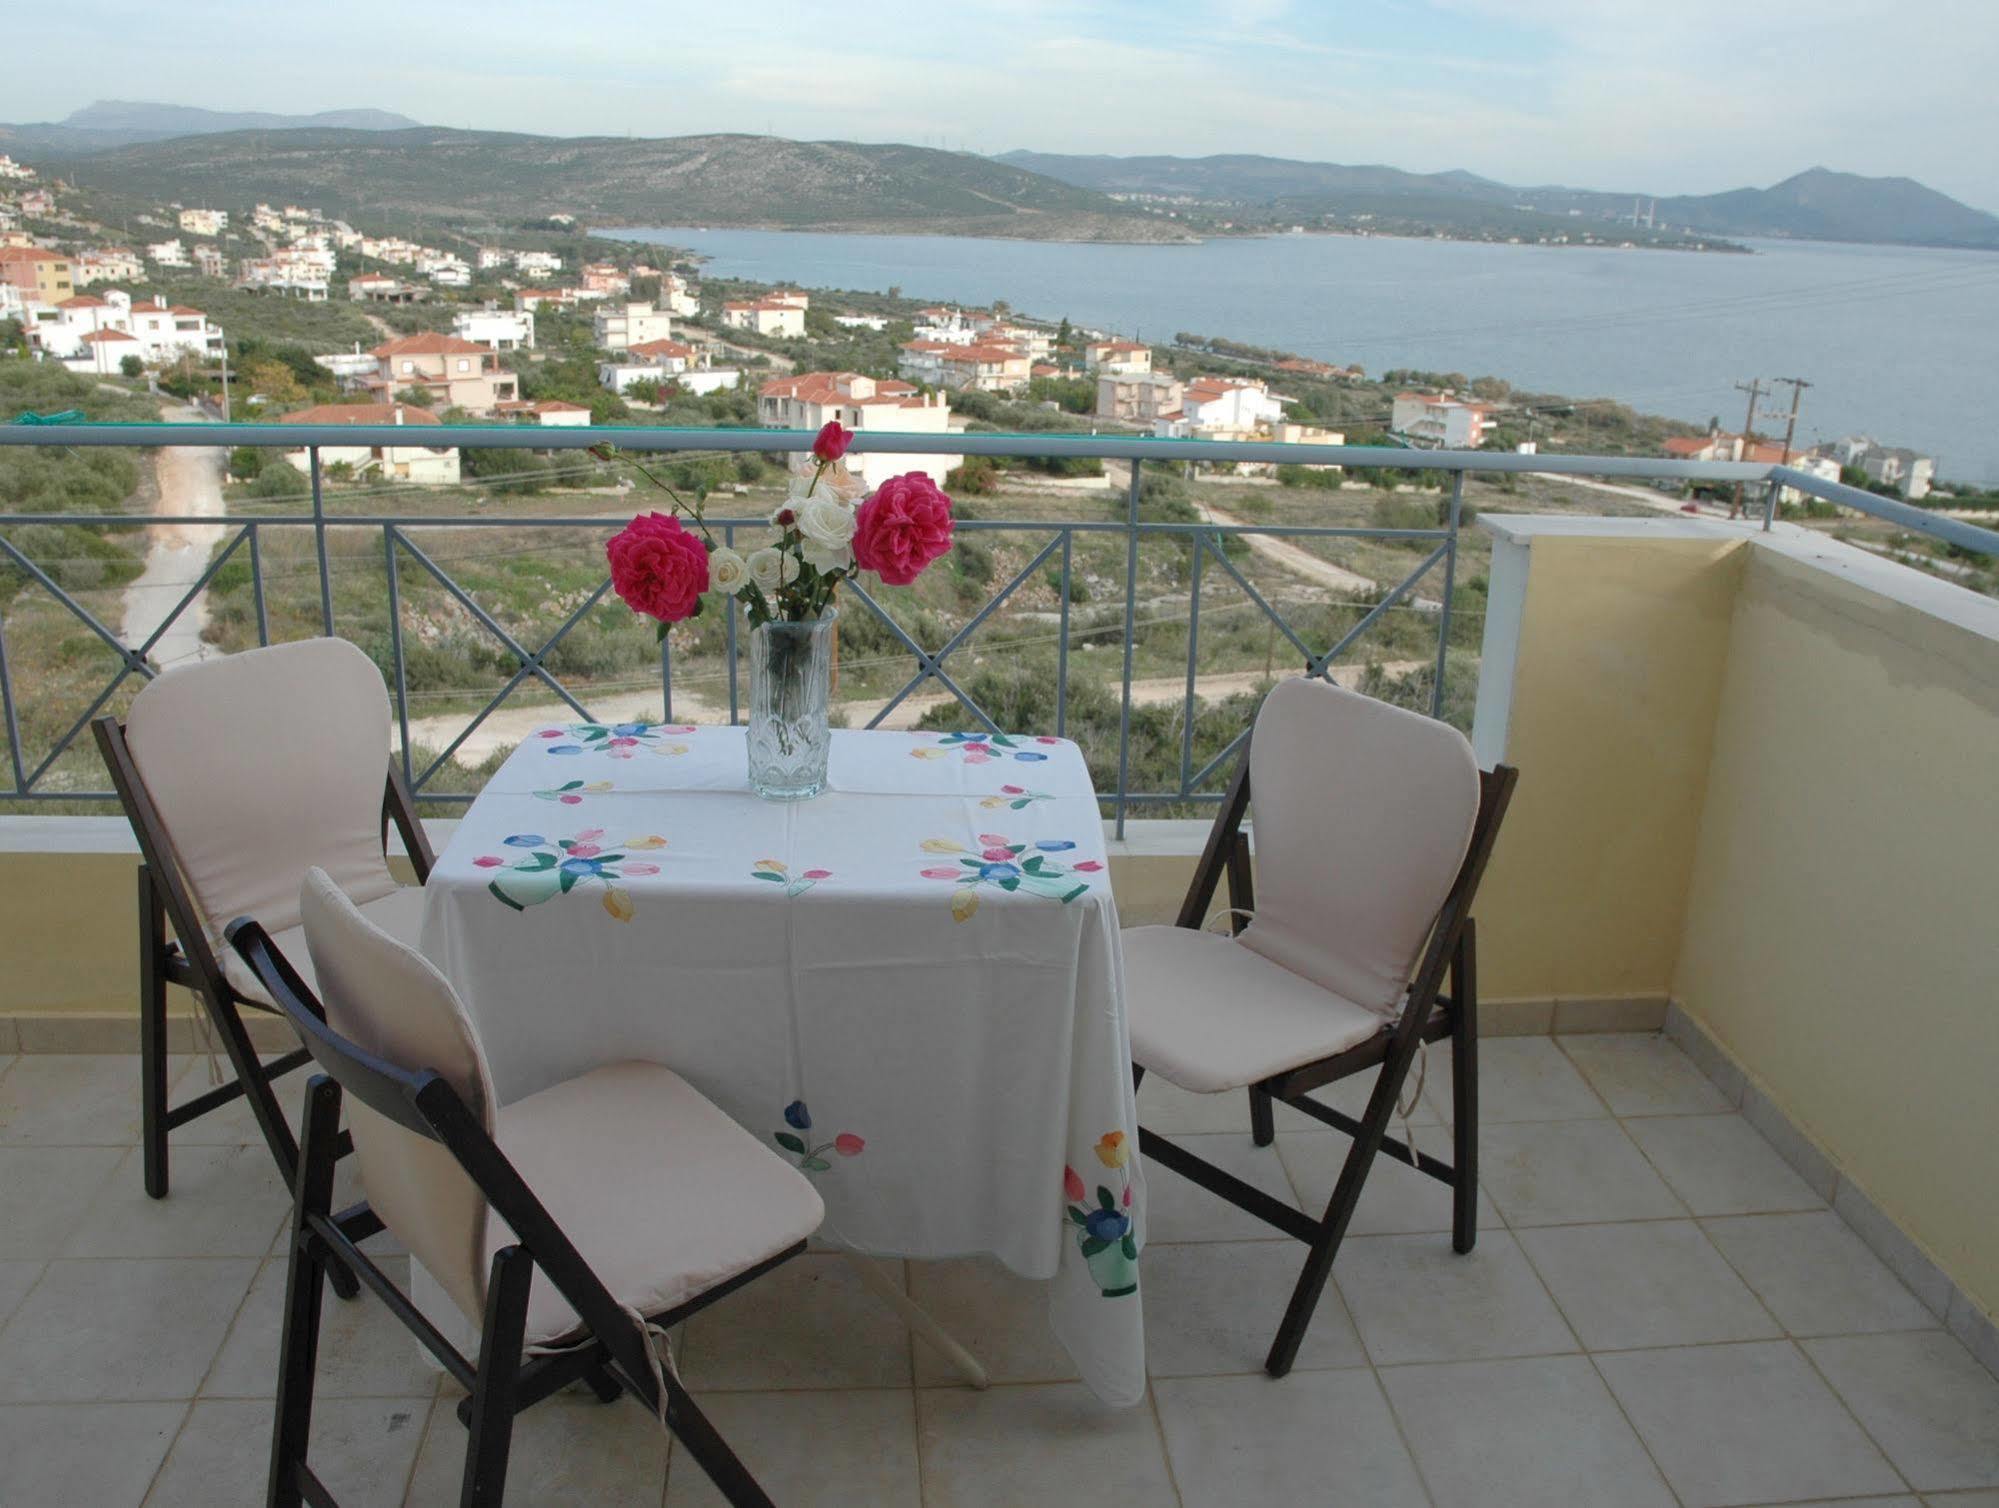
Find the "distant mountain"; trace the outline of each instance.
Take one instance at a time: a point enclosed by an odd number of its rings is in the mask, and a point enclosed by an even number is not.
[[[596,226],[696,224],[797,230],[898,231],[1049,239],[1143,241],[1189,239],[1186,230],[1098,193],[973,155],[914,147],[724,135],[656,139],[548,137],[423,127],[401,130],[262,130],[184,136],[90,153],[48,152],[27,160],[97,191],[128,197],[228,204],[284,199],[317,205],[339,214],[390,210],[421,217],[515,221],[562,210]]]
[[[1459,170],[1419,175],[1383,166],[1354,166],[1242,155],[1197,158],[1077,156],[1011,151],[996,160],[1107,193],[1182,196],[1209,203],[1263,208],[1274,218],[1331,213],[1395,213],[1450,221],[1463,215],[1487,222],[1503,210],[1554,216],[1630,217],[1636,203],[1652,206],[1652,196],[1551,186],[1514,187]],[[1740,189],[1711,195],[1658,198],[1652,215],[1658,227],[1707,235],[1815,239],[1999,249],[1999,217],[1976,210],[1907,178],[1872,178],[1814,167],[1767,189]]]
[[[52,152],[80,154],[184,136],[261,129],[332,128],[377,131],[416,128],[421,123],[397,113],[371,109],[342,109],[307,115],[292,115],[263,112],[223,112],[194,107],[151,102],[100,100],[71,113],[62,122],[0,125],[0,141],[12,152]]]

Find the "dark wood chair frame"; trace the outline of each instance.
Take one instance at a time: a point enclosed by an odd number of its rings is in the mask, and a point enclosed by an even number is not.
[[[1286,1070],[1248,1086],[1254,1145],[1269,1146],[1274,1138],[1273,1103],[1279,1101],[1352,1137],[1352,1144],[1323,1216],[1307,1215],[1141,1125],[1140,1152],[1311,1248],[1264,1365],[1270,1376],[1283,1378],[1292,1367],[1376,1155],[1385,1155],[1412,1166],[1453,1189],[1453,1250],[1468,1254],[1476,1239],[1477,1143],[1477,1004],[1475,928],[1470,908],[1518,776],[1514,768],[1501,765],[1481,774],[1480,804],[1468,850],[1434,925],[1399,1018],[1365,1041],[1341,1053]],[[1175,925],[1200,929],[1223,876],[1227,878],[1232,932],[1239,932],[1254,906],[1250,841],[1241,824],[1250,804],[1249,753],[1246,743]],[[1451,1042],[1453,1070],[1453,1161],[1449,1165],[1385,1133],[1420,1046],[1447,1039]],[[1364,1113],[1356,1119],[1309,1097],[1311,1091],[1378,1066],[1380,1071]],[[1134,1063],[1134,1088],[1146,1070]]]
[[[514,1415],[580,1378],[607,1404],[627,1390],[660,1418],[735,1508],[769,1508],[769,1498],[666,1366],[655,1369],[647,1335],[611,1295],[451,1084],[434,1070],[407,1070],[364,1051],[328,1026],[319,1002],[257,922],[245,917],[230,924],[226,936],[298,1031],[322,1071],[310,1080],[296,1180],[268,1495],[270,1508],[333,1508],[334,1500],[307,1462],[323,1281],[339,1265],[354,1273],[468,1392],[457,1413],[470,1434],[460,1494],[461,1508],[484,1508],[502,1502]],[[335,1215],[331,1202],[342,1094],[350,1094],[400,1127],[444,1145],[518,1240],[492,1256],[477,1362],[465,1358],[355,1244],[384,1227],[367,1205]],[[560,1351],[526,1359],[523,1344],[531,1279],[538,1265],[588,1327],[582,1339]],[[804,1240],[646,1321],[669,1328],[804,1251]]]
[[[140,963],[140,1032],[143,1174],[147,1195],[163,1199],[169,1190],[168,1133],[241,1097],[246,1099],[287,1188],[295,1183],[299,1154],[292,1130],[271,1088],[272,1081],[310,1061],[302,1047],[263,1063],[252,1044],[241,1011],[246,1007],[271,1015],[272,1006],[244,995],[231,984],[209,940],[158,811],[133,759],[122,724],[109,714],[93,722],[96,741],[142,852],[137,878]],[[168,1104],[167,986],[188,988],[213,1026],[236,1078],[174,1106]],[[419,884],[426,882],[435,861],[399,766],[390,759],[380,820],[385,857],[390,824],[399,832]],[[353,1278],[342,1270],[332,1281],[344,1298],[357,1293]]]

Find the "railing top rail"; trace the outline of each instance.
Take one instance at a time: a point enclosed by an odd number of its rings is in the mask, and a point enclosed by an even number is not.
[[[1902,501],[1783,467],[1774,467],[1770,473],[1772,482],[1795,488],[1817,498],[1940,538],[1959,547],[1987,554],[1999,554],[1999,533]]]
[[[1676,461],[1653,457],[1582,456],[1255,441],[1172,439],[1124,433],[1004,432],[921,433],[861,431],[852,439],[853,452],[1039,457],[1051,456],[1150,461],[1250,462],[1498,473],[1536,472],[1731,482],[1763,481],[1772,469],[1765,463]],[[796,429],[614,426],[558,427],[496,425],[90,424],[32,424],[0,423],[0,445],[87,446],[255,446],[275,448],[506,448],[579,451],[606,443],[634,451],[808,451],[814,434]]]

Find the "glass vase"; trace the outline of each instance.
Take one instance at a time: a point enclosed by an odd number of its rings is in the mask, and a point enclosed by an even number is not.
[[[750,678],[747,743],[749,784],[758,796],[772,800],[803,800],[818,795],[825,787],[830,745],[829,710],[832,633],[837,611],[829,608],[820,618],[802,622],[774,621],[751,630],[749,637]]]

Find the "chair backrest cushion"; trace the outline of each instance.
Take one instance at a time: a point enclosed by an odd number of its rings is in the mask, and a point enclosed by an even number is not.
[[[298,926],[299,882],[308,866],[319,866],[356,901],[372,900],[397,888],[381,849],[381,816],[390,744],[390,709],[382,674],[363,652],[345,640],[320,638],[257,649],[167,671],[141,690],[126,716],[126,742],[188,884],[214,935],[236,916],[251,915],[273,934]]]
[[[452,1085],[491,1135],[495,1106],[487,1063],[469,1018],[451,985],[427,959],[368,920],[324,870],[309,869],[298,900],[327,1023],[357,1046],[409,1072],[436,1071]],[[346,1104],[360,1175],[370,1203],[390,1231],[409,1248],[476,1326],[481,1321],[487,1202],[456,1158],[442,1143],[406,1129],[350,1096]]]
[[[1398,1014],[1411,973],[1468,850],[1480,803],[1481,779],[1468,741],[1450,726],[1318,679],[1298,678],[1279,683],[1259,710],[1251,742],[1250,782],[1257,878],[1255,915],[1239,941],[1346,1000],[1387,1016]]]

